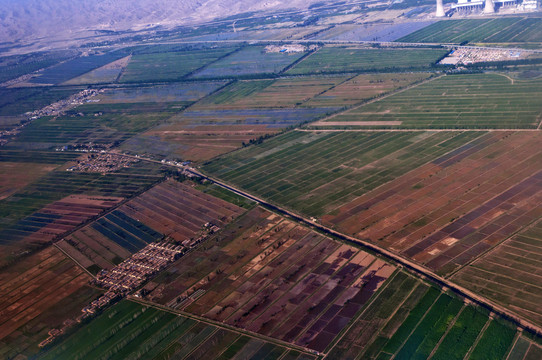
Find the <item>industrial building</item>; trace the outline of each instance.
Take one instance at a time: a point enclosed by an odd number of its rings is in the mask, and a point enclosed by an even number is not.
[[[537,0],[461,0],[457,0],[457,3],[451,5],[451,7],[447,10],[444,9],[443,2],[442,0],[436,0],[436,11],[435,16],[438,17],[450,16],[455,13],[462,14],[478,13],[491,14],[496,13],[499,9],[516,8],[520,10],[532,10],[537,9],[538,5]]]

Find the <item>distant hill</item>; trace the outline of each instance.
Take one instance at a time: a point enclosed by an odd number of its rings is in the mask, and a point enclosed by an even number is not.
[[[33,39],[43,37],[69,38],[82,31],[99,29],[110,30],[140,29],[154,25],[172,25],[193,24],[218,18],[251,11],[276,10],[291,8],[305,9],[312,3],[323,1],[319,0],[89,0],[0,0],[0,43],[4,42],[25,39]]]

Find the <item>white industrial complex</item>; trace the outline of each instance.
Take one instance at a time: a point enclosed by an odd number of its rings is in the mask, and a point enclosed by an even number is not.
[[[475,12],[489,14],[495,13],[498,9],[515,8],[521,10],[535,10],[538,6],[538,0],[461,0],[457,0],[457,3],[451,5],[449,9],[445,11],[443,4],[443,0],[436,0],[436,17],[441,17],[450,16],[454,13],[458,13],[465,14]]]

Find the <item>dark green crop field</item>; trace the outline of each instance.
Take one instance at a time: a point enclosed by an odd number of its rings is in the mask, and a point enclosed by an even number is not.
[[[527,129],[537,128],[541,120],[542,104],[542,79],[527,81],[513,80],[504,74],[485,74],[453,75],[442,77],[373,103],[347,111],[331,119],[334,123],[339,122],[347,126],[349,122],[354,126],[367,122],[365,127],[403,128],[463,129],[490,129],[494,128]]]
[[[288,359],[314,359],[314,356],[297,352],[275,344],[260,340],[196,320],[128,301],[123,301],[107,310],[87,325],[83,326],[61,343],[38,355],[39,359],[97,359],[101,358],[116,359],[229,359],[233,358],[246,359],[279,359],[286,355]]]
[[[426,132],[367,133],[355,132],[316,133],[304,132],[291,132],[271,139],[259,145],[243,149],[217,159],[203,167],[205,171],[255,194],[308,215],[319,216],[378,186],[399,176],[481,135],[481,133],[443,132],[436,133]]]
[[[120,79],[120,82],[126,83],[160,81],[177,81],[206,64],[210,63],[232,52],[236,48],[218,48],[216,49],[204,49],[188,50],[172,52],[164,52],[145,54],[137,54],[133,56]]]
[[[447,49],[375,49],[348,47],[324,47],[309,56],[287,71],[287,74],[297,75],[301,74],[324,73],[357,72],[392,71],[392,70],[421,69],[427,70],[433,64],[447,53]]]

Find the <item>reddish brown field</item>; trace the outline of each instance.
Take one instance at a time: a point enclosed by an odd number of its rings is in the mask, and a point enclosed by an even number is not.
[[[78,267],[55,247],[50,247],[21,261],[15,265],[3,271],[0,275],[0,340],[2,344],[0,357],[5,358],[20,353],[33,353],[37,351],[37,344],[47,337],[47,332],[53,328],[60,327],[64,321],[80,314],[80,310],[89,301],[93,300],[100,292],[87,286],[90,276]]]
[[[542,215],[542,161],[542,134],[538,132],[491,132],[430,163],[419,168],[358,198],[322,219],[325,224],[335,227],[344,232],[376,243],[415,260],[442,274],[447,274],[462,266],[531,223]]]
[[[0,200],[5,198],[44,175],[56,168],[58,165],[32,163],[20,162],[12,162],[2,161],[0,164],[0,174],[2,174],[0,181]]]
[[[219,199],[196,190],[191,186],[172,180],[168,180],[154,187],[118,208],[121,213],[178,242],[192,242],[199,237],[205,224],[210,223],[221,228],[243,213],[243,209],[223,200]],[[109,269],[131,255],[131,251],[98,231],[91,224],[72,234],[57,244],[65,251],[82,265],[87,268],[94,264],[103,269]]]
[[[272,213],[256,208],[245,215],[222,233],[216,241],[211,240],[201,248],[187,255],[177,262],[174,267],[147,286],[149,299],[180,309],[303,346],[322,352],[395,270],[392,266],[367,253],[348,245],[343,245]]]

